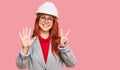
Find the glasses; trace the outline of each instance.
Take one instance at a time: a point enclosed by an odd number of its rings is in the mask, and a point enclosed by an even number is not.
[[[46,19],[49,23],[53,22],[53,18],[52,17],[46,18],[45,16],[41,16],[40,19],[42,22],[46,21]]]

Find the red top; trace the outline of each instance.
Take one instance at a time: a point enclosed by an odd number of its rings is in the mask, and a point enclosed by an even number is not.
[[[45,39],[40,36],[39,35],[40,46],[41,44],[42,51],[44,58],[45,64],[47,61],[48,54],[50,42],[50,36],[46,39]]]

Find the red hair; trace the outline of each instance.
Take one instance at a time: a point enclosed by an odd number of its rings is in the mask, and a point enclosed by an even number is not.
[[[60,42],[59,29],[58,25],[57,18],[53,16],[53,26],[50,30],[51,41],[52,47],[52,53],[58,55],[59,56],[60,55],[60,51],[58,50],[58,46]],[[34,28],[32,37],[37,36],[38,37],[40,33],[39,22],[39,20],[41,15],[42,14],[38,13],[36,18]]]

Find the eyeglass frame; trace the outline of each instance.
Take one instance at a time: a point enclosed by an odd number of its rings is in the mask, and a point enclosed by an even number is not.
[[[50,23],[54,22],[53,21],[53,17],[51,18],[52,17],[46,18],[46,17],[41,15],[39,20],[41,20],[43,22],[47,21],[46,20]]]

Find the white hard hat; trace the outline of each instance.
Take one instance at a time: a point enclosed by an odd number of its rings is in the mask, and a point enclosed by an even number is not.
[[[43,13],[48,14],[54,16],[58,18],[58,13],[57,9],[53,3],[51,2],[46,2],[44,3],[40,6],[39,7],[37,11],[36,10],[36,14],[39,13]]]

